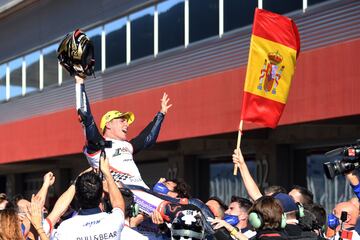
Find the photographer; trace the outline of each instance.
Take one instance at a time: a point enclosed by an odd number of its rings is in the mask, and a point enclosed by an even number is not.
[[[358,200],[360,199],[360,182],[355,170],[359,168],[360,142],[358,139],[357,144],[352,146],[335,149],[325,154],[328,157],[340,157],[340,160],[336,160],[333,162],[327,162],[323,164],[324,171],[328,179],[332,179],[338,175],[344,175],[349,182]],[[328,219],[328,227],[327,236],[333,239],[359,239],[360,226],[359,217],[359,206],[358,202],[354,202],[354,199],[348,200],[350,201],[338,203],[334,209],[332,214],[329,214]]]

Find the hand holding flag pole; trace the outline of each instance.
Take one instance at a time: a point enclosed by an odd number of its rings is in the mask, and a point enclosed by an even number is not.
[[[241,120],[239,126],[237,141],[236,149],[240,149],[241,140],[243,127],[243,120]],[[237,176],[235,175],[237,175],[237,171],[238,167],[234,162],[234,166],[233,175]]]

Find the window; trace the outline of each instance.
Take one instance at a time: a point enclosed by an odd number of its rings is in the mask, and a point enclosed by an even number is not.
[[[126,62],[126,20],[127,19],[123,18],[107,24],[105,25],[106,41],[106,68]]]
[[[264,9],[277,13],[281,14],[290,12],[296,10],[302,9],[302,0],[294,0],[290,1],[278,0],[263,0],[263,9]]]
[[[87,36],[90,38],[93,43],[94,47],[95,63],[95,71],[97,71],[101,70],[101,48],[101,27],[99,27],[94,29],[93,29],[86,32]]]
[[[137,59],[143,57],[153,54],[154,50],[153,51],[154,39],[154,7],[151,7],[130,15],[131,27],[131,60]]]
[[[0,64],[0,101],[2,101],[6,100],[6,64],[2,64],[1,66]]]
[[[26,68],[26,93],[29,93],[37,90],[38,88],[39,90],[39,65],[40,53],[41,52],[37,51],[25,56]]]
[[[245,187],[242,181],[239,177],[228,174],[233,171],[234,165],[233,163],[223,162],[218,163],[210,163],[210,177],[209,192],[209,196],[216,196],[223,200],[225,203],[229,203],[232,195],[239,196],[247,196],[247,192]],[[247,165],[251,174],[256,181],[258,176],[257,170],[258,166],[256,161],[250,161],[249,162],[247,158]],[[220,159],[224,161],[224,158]]]
[[[12,98],[18,96],[22,94],[22,58],[19,58],[9,62],[10,74],[10,98]]]
[[[58,84],[58,67],[57,52],[58,44],[54,44],[44,49],[43,50],[43,54],[44,74],[43,72],[44,78],[44,87],[50,86],[51,85]]]
[[[308,6],[316,4],[327,1],[329,0],[308,0]]]
[[[250,1],[228,0],[224,0],[224,31],[230,31],[234,29],[249,25],[253,23],[253,20],[255,9],[257,6],[257,1]]]
[[[159,23],[159,51],[164,51],[171,48],[184,45],[184,0],[174,0],[172,1],[166,1],[158,5]]]
[[[213,36],[218,35],[219,31],[219,0],[189,0],[189,42],[193,42],[207,38]]]

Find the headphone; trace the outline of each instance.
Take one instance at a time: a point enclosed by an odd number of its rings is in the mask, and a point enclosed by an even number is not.
[[[249,223],[256,229],[261,229],[264,225],[263,215],[260,213],[256,211],[251,211],[249,214],[248,219]],[[286,227],[286,215],[283,213],[282,215],[280,227],[283,229]]]
[[[299,219],[305,216],[304,209],[303,205],[299,202],[296,203],[298,209],[296,211],[296,218]]]

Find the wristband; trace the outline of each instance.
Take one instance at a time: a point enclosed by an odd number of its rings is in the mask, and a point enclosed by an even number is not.
[[[230,235],[235,236],[236,236],[236,235],[238,232],[238,230],[234,227],[230,233]]]

